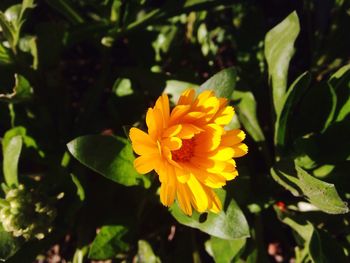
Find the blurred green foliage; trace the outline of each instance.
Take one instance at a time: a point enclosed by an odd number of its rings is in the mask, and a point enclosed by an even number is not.
[[[21,184],[54,202],[56,214],[52,232],[41,228],[46,237],[40,240],[15,237],[0,224],[0,259],[9,262],[31,262],[52,258],[51,247],[59,245],[59,259],[78,263],[109,259],[119,262],[287,262],[348,262],[350,258],[350,223],[348,203],[350,196],[350,139],[350,37],[348,30],[350,23],[350,2],[341,0],[264,1],[186,0],[155,1],[151,0],[41,0],[2,0],[0,4],[0,133],[2,139],[2,163],[0,208],[11,211],[5,195]],[[229,98],[237,113],[230,128],[240,127],[248,133],[249,154],[238,161],[239,176],[219,192],[225,210],[219,214],[195,214],[191,217],[184,216],[175,203],[169,210],[160,205],[158,193],[159,182],[155,174],[139,176],[131,165],[134,157],[126,134],[131,126],[144,127],[144,117],[147,109],[163,91],[171,95],[171,102],[175,103],[180,93],[188,87],[215,90],[218,95]],[[29,204],[24,213],[33,213],[34,209]]]

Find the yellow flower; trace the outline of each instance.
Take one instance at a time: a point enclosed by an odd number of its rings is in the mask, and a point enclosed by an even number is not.
[[[154,170],[158,173],[161,184],[160,191],[160,198],[163,205],[168,206],[172,205],[176,197],[181,209],[188,215],[192,215],[192,207],[199,212],[211,211],[217,214],[222,208],[222,204],[212,188],[220,188],[225,185],[226,181],[234,179],[238,174],[233,158],[245,155],[248,149],[246,145],[241,143],[245,137],[245,133],[239,129],[231,130],[223,129],[231,120],[234,114],[234,108],[227,105],[227,98],[216,98],[213,91],[204,91],[195,98],[195,90],[189,89],[182,93],[177,104],[170,113],[169,101],[166,93],[159,97],[154,107],[147,110],[146,121],[148,129],[148,134],[136,128],[131,128],[130,133],[133,150],[140,156],[134,160],[135,169],[142,175]]]

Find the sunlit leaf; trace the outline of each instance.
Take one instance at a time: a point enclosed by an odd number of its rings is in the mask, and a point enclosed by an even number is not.
[[[129,249],[129,245],[123,241],[123,238],[126,234],[128,230],[124,226],[118,225],[107,225],[102,227],[92,243],[90,248],[88,257],[91,259],[100,260],[112,259],[116,257],[117,254],[127,251]]]
[[[139,263],[160,263],[160,259],[155,255],[152,248],[148,242],[144,240],[139,240],[138,243],[138,250],[136,258],[136,262]]]
[[[246,239],[245,238],[233,240],[228,240],[222,239],[215,237],[211,237],[205,244],[206,251],[212,256],[216,263],[220,263],[235,262],[235,260],[241,253],[246,243]]]
[[[23,141],[22,136],[18,135],[10,138],[6,138],[6,141],[4,140],[2,145],[3,151],[3,169],[4,177],[5,181],[8,186],[14,186],[18,185],[18,163],[21,152]],[[6,133],[5,136],[6,137]]]
[[[239,118],[245,129],[256,142],[260,142],[265,141],[265,137],[260,126],[257,116],[256,101],[252,92],[248,91],[243,91],[235,90],[233,93],[233,99],[239,104],[234,105],[237,112],[239,116]]]
[[[175,104],[177,103],[183,91],[190,88],[198,88],[198,85],[192,83],[175,80],[167,80],[166,82],[166,86],[163,92],[170,95],[170,101]]]
[[[179,207],[177,203],[171,206],[170,210],[172,214],[178,222],[184,225],[194,228],[198,229],[213,236],[223,239],[230,240],[245,238],[250,236],[248,223],[243,213],[235,201],[231,199],[225,211],[222,211],[218,214],[213,213],[203,214],[202,215],[196,212],[193,212],[192,216],[188,216],[183,213]],[[206,217],[203,221],[203,216]]]
[[[272,86],[272,91],[274,107],[277,114],[281,111],[283,104],[283,99],[287,88],[288,72],[289,64],[294,52],[294,43],[300,31],[299,19],[297,13],[294,11],[286,18],[267,33],[265,39],[265,56],[267,61],[269,76]]]
[[[135,170],[133,166],[134,155],[131,146],[126,139],[119,137],[96,135],[88,135],[79,137],[68,143],[67,146],[71,154],[79,161],[96,172],[117,183],[127,186],[137,185],[142,184],[142,180],[147,180],[147,178],[138,174]]]
[[[231,99],[231,97],[236,85],[237,75],[236,71],[234,67],[232,67],[219,71],[221,72],[217,73],[201,85],[198,90],[198,94],[204,91],[205,90],[211,90],[215,91],[216,96]]]
[[[318,179],[314,177],[308,173],[302,168],[295,164],[295,168],[292,167],[292,163],[288,161],[283,162],[279,162],[271,171],[274,179],[288,190],[295,196],[304,196],[308,199],[310,203],[314,205],[321,210],[327,213],[332,214],[343,214],[349,212],[348,204],[341,199],[334,185],[323,181]]]

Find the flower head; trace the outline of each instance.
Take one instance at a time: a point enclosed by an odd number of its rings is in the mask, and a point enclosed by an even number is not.
[[[170,111],[168,96],[164,94],[158,98],[154,107],[147,110],[146,121],[148,129],[148,134],[136,128],[131,128],[130,135],[133,149],[140,156],[134,160],[135,169],[141,174],[145,174],[153,170],[158,174],[161,183],[160,192],[160,198],[163,205],[168,206],[172,205],[176,197],[181,209],[188,215],[192,215],[192,207],[199,212],[211,211],[217,214],[222,208],[222,204],[212,188],[220,188],[225,185],[226,181],[234,179],[238,174],[233,158],[245,155],[248,149],[246,145],[242,142],[245,137],[245,133],[238,129],[225,131],[224,127],[231,121],[234,114],[234,108],[227,105],[227,99],[216,97],[213,91],[204,91],[196,97],[194,89],[188,89],[182,93],[176,106]]]

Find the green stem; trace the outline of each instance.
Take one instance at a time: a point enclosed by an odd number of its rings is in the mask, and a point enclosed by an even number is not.
[[[10,117],[11,125],[12,128],[15,127],[15,113],[13,103],[9,103],[8,105]]]

